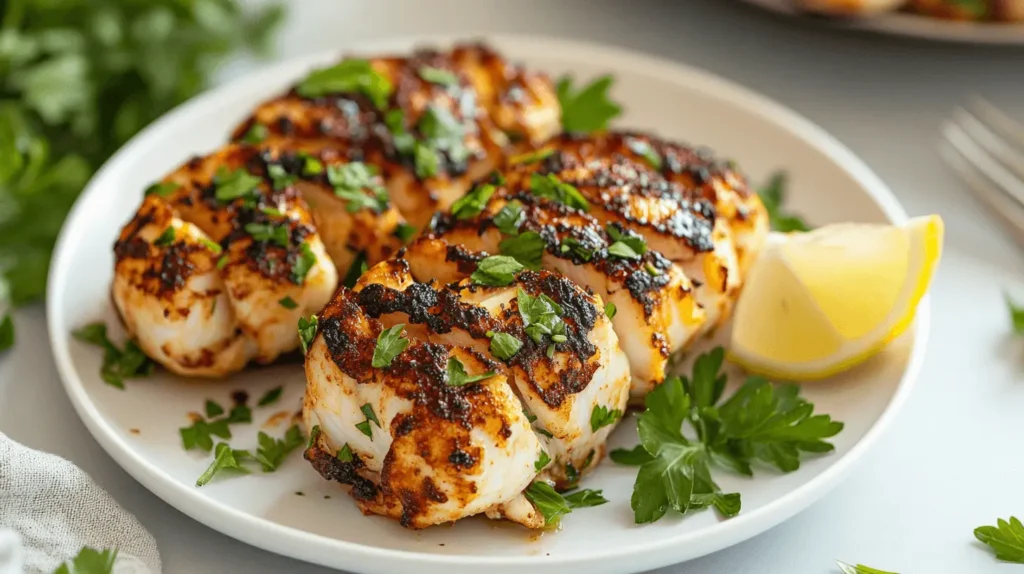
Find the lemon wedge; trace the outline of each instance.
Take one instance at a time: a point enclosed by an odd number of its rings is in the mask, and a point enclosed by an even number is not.
[[[802,381],[824,378],[854,366],[878,352],[910,326],[919,303],[928,288],[942,251],[943,223],[938,215],[915,218],[900,226],[864,224],[839,224],[826,226],[807,233],[772,234],[750,272],[736,307],[728,357],[749,371],[778,379]]]

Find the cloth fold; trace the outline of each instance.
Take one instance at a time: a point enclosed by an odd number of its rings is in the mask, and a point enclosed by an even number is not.
[[[0,574],[20,574],[24,572],[51,574],[63,562],[70,562],[85,545],[100,550],[117,548],[118,554],[113,573],[118,574],[159,574],[162,568],[155,539],[133,516],[122,508],[82,470],[63,458],[28,448],[0,433]]]

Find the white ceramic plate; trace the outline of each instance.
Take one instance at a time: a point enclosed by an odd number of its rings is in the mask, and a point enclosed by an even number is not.
[[[830,24],[836,27],[855,29],[944,41],[985,44],[1024,45],[1024,24],[1008,24],[979,22],[967,22],[953,21],[908,13],[894,12],[871,17],[843,19],[828,19],[808,14],[797,8],[795,0],[743,0],[781,14]]]
[[[560,532],[537,536],[519,527],[478,518],[417,532],[402,529],[395,521],[362,515],[337,485],[324,481],[295,453],[277,473],[218,480],[200,489],[193,485],[211,458],[182,450],[177,431],[208,397],[226,405],[231,391],[244,387],[253,398],[282,383],[287,387],[283,400],[273,408],[254,409],[254,425],[235,425],[233,444],[239,448],[253,447],[258,428],[280,436],[286,425],[267,427],[265,422],[279,410],[297,411],[305,380],[297,364],[250,370],[221,382],[186,381],[162,372],[151,378],[129,381],[124,391],[105,385],[98,375],[102,353],[70,337],[72,329],[100,318],[119,331],[108,293],[113,264],[111,248],[118,231],[139,204],[143,187],[193,154],[210,150],[224,142],[229,130],[255,104],[287,86],[313,66],[331,62],[338,54],[326,54],[283,63],[201,96],[168,114],[130,142],[93,179],[65,224],[51,270],[47,314],[55,358],[73,405],[95,438],[122,467],[167,503],[213,528],[251,544],[295,558],[359,572],[480,573],[585,571],[590,573],[640,571],[704,555],[756,535],[792,516],[831,489],[880,435],[908,393],[922,357],[928,314],[924,303],[916,325],[899,343],[865,366],[837,379],[807,386],[804,394],[822,410],[847,423],[834,454],[808,460],[798,472],[783,475],[767,470],[751,481],[719,472],[723,489],[743,493],[743,512],[725,522],[710,511],[640,527],[633,524],[629,500],[636,469],[605,463],[585,485],[603,489],[610,503],[568,515]],[[819,224],[843,220],[902,221],[907,216],[883,183],[847,150],[820,129],[778,104],[706,73],[650,57],[597,46],[535,38],[493,38],[493,43],[511,58],[555,75],[571,72],[582,78],[609,72],[617,77],[613,96],[626,107],[619,125],[655,131],[669,137],[706,144],[737,160],[757,181],[781,166],[792,173],[791,205]],[[423,43],[446,44],[451,38],[361,44],[358,52],[401,51]],[[631,418],[613,435],[612,446],[631,446],[636,440]]]

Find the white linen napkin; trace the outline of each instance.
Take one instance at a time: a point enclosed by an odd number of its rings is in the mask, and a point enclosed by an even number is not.
[[[83,471],[65,459],[25,447],[0,432],[0,574],[19,574],[26,572],[50,574],[64,562],[70,562],[85,545],[98,550],[117,549],[118,553],[113,572],[117,574],[160,574],[161,562],[154,538],[133,516],[122,508]]]

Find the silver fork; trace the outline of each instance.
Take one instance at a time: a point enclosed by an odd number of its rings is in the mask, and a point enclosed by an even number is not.
[[[967,104],[956,109],[942,127],[942,140],[939,150],[947,165],[955,171],[981,201],[990,208],[1016,240],[1024,247],[1024,126],[981,97],[972,97]]]

